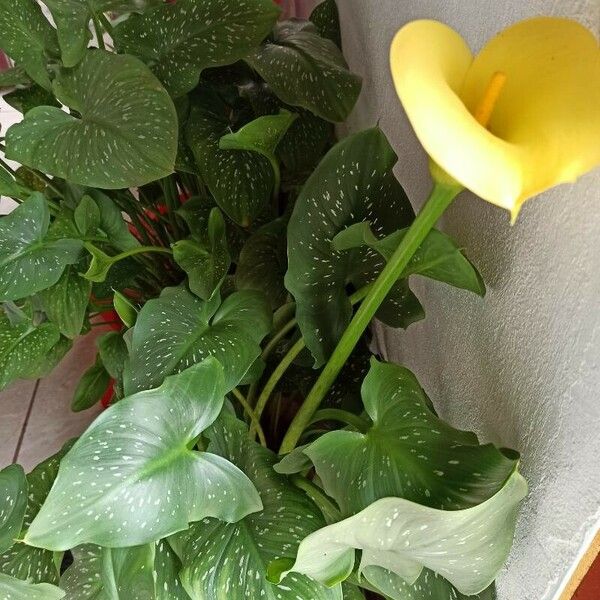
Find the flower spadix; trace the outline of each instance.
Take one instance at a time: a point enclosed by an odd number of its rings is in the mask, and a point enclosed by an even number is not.
[[[414,21],[405,26],[396,34],[391,47],[391,70],[397,93],[420,141],[431,158],[434,177],[443,173],[486,200],[510,211],[514,221],[525,200],[557,184],[571,181],[600,164],[600,48],[596,39],[586,28],[574,21],[562,18],[539,17],[516,23],[498,34],[475,56],[458,33],[442,23],[429,20]]]

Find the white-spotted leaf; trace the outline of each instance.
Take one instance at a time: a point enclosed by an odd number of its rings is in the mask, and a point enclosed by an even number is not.
[[[114,37],[119,51],[136,55],[149,64],[173,97],[180,96],[194,88],[198,82],[201,71],[209,67],[231,64],[242,58],[268,35],[280,12],[271,0],[204,0],[200,2],[193,0],[176,0],[178,2],[168,3],[141,16],[134,15],[115,28]]]
[[[230,294],[221,305],[218,294],[214,294],[208,302],[202,301],[182,287],[164,289],[159,298],[148,301],[139,313],[133,332],[130,363],[124,381],[126,394],[152,387],[161,382],[166,375],[181,371],[209,356],[214,356],[224,365],[226,390],[230,390],[242,380],[252,364],[261,353],[260,342],[271,329],[271,312],[265,297],[258,292],[246,290]]]
[[[0,312],[0,390],[16,379],[36,378],[44,371],[46,365],[55,366],[54,357],[52,351],[60,342],[60,334],[57,326],[49,322],[45,322],[37,326],[26,320],[13,326],[6,315]]]
[[[303,573],[323,582],[345,576],[347,562],[357,549],[362,551],[360,570],[368,581],[371,566],[386,568],[413,585],[425,566],[449,580],[462,594],[478,594],[490,585],[505,562],[511,547],[519,504],[527,492],[526,482],[516,470],[501,489],[487,501],[468,509],[449,511],[435,509],[400,498],[384,498],[375,502],[357,514],[309,535],[300,545],[296,561],[289,571]]]
[[[65,179],[72,183],[110,189],[138,186],[168,175],[173,172],[177,145],[177,118],[174,106],[165,89],[145,65],[134,57],[89,49],[80,63],[74,68],[61,70],[52,84],[54,93],[61,102],[77,112],[79,116],[67,113],[58,108],[41,106],[31,110],[22,122],[12,126],[7,133],[6,156],[25,165]]]
[[[285,478],[275,473],[271,467],[276,459],[274,454],[249,439],[246,427],[232,416],[224,413],[207,433],[211,441],[209,449],[233,462],[245,472],[259,491],[264,506],[263,510],[249,515],[237,523],[229,524],[213,519],[206,519],[170,539],[182,562],[181,580],[185,589],[194,600],[225,600],[242,598],[272,600],[342,600],[340,586],[330,589],[302,575],[293,574],[281,585],[275,585],[267,581],[267,565],[276,558],[293,557],[301,540],[324,524],[323,518],[314,504]]]
[[[0,301],[14,300],[26,297],[55,284],[61,276],[66,266],[77,262],[82,248],[82,241],[73,239],[47,239],[50,217],[47,201],[41,193],[36,192],[9,214],[0,219]]]
[[[338,233],[354,223],[368,220],[376,234],[385,236],[400,228],[408,226],[413,221],[413,212],[405,193],[391,171],[398,159],[380,129],[374,128],[350,136],[335,146],[322,160],[304,186],[296,202],[288,227],[288,255],[289,265],[285,281],[297,304],[296,316],[307,346],[315,358],[315,367],[323,364],[337,343],[351,318],[352,309],[347,290],[347,285],[367,271],[374,278],[386,262],[378,253],[369,248],[358,248],[348,252],[336,251],[330,243]],[[399,282],[389,295],[396,301],[404,294],[404,288]]]
[[[30,0],[0,0],[0,48],[6,52],[32,79],[45,88],[50,89],[51,85],[47,69],[48,58],[59,54],[56,32],[45,17],[38,3]]]
[[[27,504],[27,493],[28,487],[24,471],[20,465],[13,464],[8,466],[0,471],[0,553],[10,548],[14,543],[15,538],[19,535],[23,521]]]
[[[317,28],[308,21],[295,20],[278,23],[275,27],[272,40],[247,55],[246,60],[263,78],[282,101],[290,105],[302,107],[327,120],[335,122],[345,120],[354,106],[361,89],[361,78],[349,71],[342,54],[334,42],[319,35]]]
[[[261,508],[260,499],[253,485],[239,469],[220,456],[191,449],[200,433],[212,423],[222,408],[225,392],[223,369],[216,359],[209,358],[179,374],[167,378],[159,388],[141,392],[118,402],[102,413],[82,435],[63,459],[54,485],[46,501],[27,532],[25,542],[31,545],[57,550],[71,548],[87,542],[109,547],[125,547],[148,543],[187,528],[189,523],[210,516],[230,522],[236,521]]]
[[[27,505],[19,540],[8,550],[0,556],[0,573],[35,583],[42,583],[59,584],[59,570],[62,557],[62,553],[57,553],[47,550],[26,545],[22,541],[24,535],[46,498],[56,477],[61,459],[71,446],[74,439],[65,444],[61,450],[38,465],[26,476],[29,491],[27,499]]]
[[[35,584],[0,573],[0,598],[8,600],[60,600],[65,597],[65,592],[56,586],[47,583]]]
[[[516,467],[516,456],[508,457],[491,444],[479,445],[475,435],[452,428],[436,416],[429,407],[429,401],[415,377],[409,370],[391,363],[382,363],[372,359],[371,368],[363,383],[361,392],[365,409],[373,424],[366,433],[340,430],[327,433],[304,449],[304,453],[311,459],[327,493],[336,500],[344,516],[354,514],[379,499],[391,496],[404,498],[427,506],[449,510],[463,509],[482,503],[499,491]]]
[[[83,2],[79,0],[45,0],[44,2],[50,10],[58,31],[58,40],[61,51],[61,58],[65,67],[73,67],[84,57],[88,44],[91,38],[90,21],[94,18],[98,19],[105,12],[119,12],[123,13],[136,12],[142,12],[149,6],[162,4],[162,0],[87,0]]]
[[[249,226],[255,218],[269,203],[275,183],[275,173],[269,160],[263,155],[253,151],[241,150],[224,150],[219,147],[220,139],[231,131],[231,124],[227,115],[230,111],[228,107],[217,99],[209,97],[201,102],[199,101],[192,107],[186,133],[186,140],[193,154],[202,178],[221,209],[235,222],[245,227]]]
[[[126,548],[104,548],[91,544],[86,544],[73,549],[74,561],[61,578],[61,586],[67,593],[65,600],[142,600],[190,600],[183,589],[177,575],[181,566],[178,559],[164,539],[159,542]]]

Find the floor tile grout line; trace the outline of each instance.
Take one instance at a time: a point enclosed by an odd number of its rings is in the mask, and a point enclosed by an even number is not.
[[[28,407],[21,430],[15,449],[13,456],[12,462],[16,463],[20,452],[24,437],[32,411],[38,388],[40,383],[40,379],[36,380],[34,388],[32,392]]]

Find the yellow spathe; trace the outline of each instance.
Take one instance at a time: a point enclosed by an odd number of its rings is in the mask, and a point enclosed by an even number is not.
[[[416,134],[432,160],[458,182],[484,199],[510,211],[514,220],[525,200],[557,184],[572,181],[600,164],[600,46],[591,32],[577,22],[562,18],[538,17],[517,23],[495,36],[475,58],[458,32],[437,21],[422,20],[409,23],[396,34],[391,47],[391,70],[396,90]],[[475,119],[476,115],[489,119],[486,127]]]

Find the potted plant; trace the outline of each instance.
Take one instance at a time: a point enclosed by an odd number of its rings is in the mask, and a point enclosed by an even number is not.
[[[399,95],[434,162],[435,190],[418,217],[392,170],[398,158],[378,126],[336,141],[333,125],[347,119],[362,85],[343,60],[335,1],[325,0],[307,20],[278,21],[279,10],[271,0],[188,0],[77,4],[46,0],[54,27],[34,0],[0,3],[0,45],[17,65],[0,75],[0,85],[17,87],[4,98],[24,113],[24,120],[5,132],[4,155],[22,165],[16,172],[2,161],[0,192],[20,203],[0,224],[0,385],[43,375],[57,364],[75,339],[104,318],[115,326],[99,338],[97,360],[81,378],[72,406],[80,411],[102,400],[107,407],[81,436],[27,474],[15,464],[0,473],[0,593],[10,598],[274,598],[315,600],[493,598],[495,577],[510,550],[518,505],[527,492],[516,452],[480,443],[475,435],[445,423],[411,371],[371,356],[367,326],[374,316],[392,327],[407,327],[426,314],[408,281],[415,274],[484,295],[483,279],[455,241],[432,226],[465,184],[493,202],[471,171],[456,169],[432,128],[422,123],[413,92],[437,79],[417,45],[440,32],[428,25],[401,30],[392,48],[392,68]],[[483,87],[481,106],[488,120],[498,96],[496,84]],[[414,78],[415,64],[426,77]],[[483,132],[488,121],[476,114]],[[92,26],[96,45],[88,47]]]

